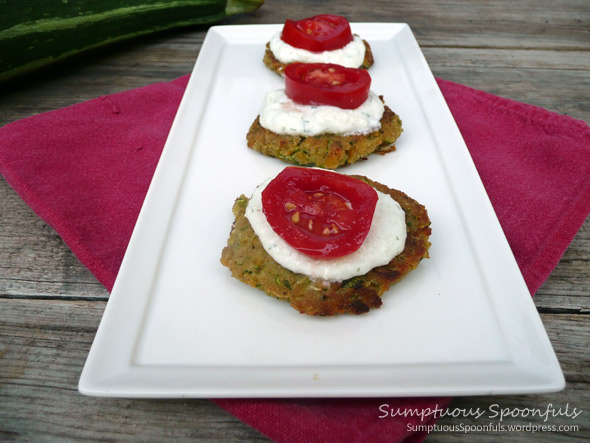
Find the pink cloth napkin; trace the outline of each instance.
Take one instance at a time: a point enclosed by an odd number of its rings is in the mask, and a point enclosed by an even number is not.
[[[113,284],[150,181],[188,79],[184,76],[172,82],[157,84],[93,100],[11,123],[0,129],[0,172],[31,208],[55,229],[85,266],[110,290]],[[547,278],[590,211],[590,129],[585,122],[495,96],[444,80],[437,80],[464,137],[531,293],[535,292]],[[417,430],[413,425],[433,423],[451,399],[446,398],[382,399],[257,399],[213,400],[217,404],[277,442],[368,441],[372,442],[423,441],[427,432]],[[383,410],[395,412],[395,417],[383,417]]]

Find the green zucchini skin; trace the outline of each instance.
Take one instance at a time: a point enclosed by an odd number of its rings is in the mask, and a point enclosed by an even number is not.
[[[184,26],[215,23],[230,15],[254,11],[262,5],[265,0],[41,0],[0,0],[0,49],[0,83],[22,74],[56,62],[85,51],[119,41],[163,30]]]

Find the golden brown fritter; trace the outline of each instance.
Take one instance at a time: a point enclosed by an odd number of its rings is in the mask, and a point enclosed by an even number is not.
[[[327,316],[345,313],[362,314],[381,306],[384,292],[418,266],[421,260],[429,257],[428,250],[430,246],[429,238],[431,231],[429,219],[426,208],[401,191],[395,190],[361,176],[352,176],[367,183],[376,189],[389,195],[398,202],[406,214],[407,237],[404,250],[386,265],[374,268],[365,275],[355,277],[339,282],[329,282],[310,278],[302,274],[295,273],[281,266],[266,252],[245,215],[248,198],[242,195],[234,202],[233,211],[235,218],[227,244],[222,252],[221,263],[229,268],[233,276],[244,283],[262,290],[270,296],[290,303],[292,307],[302,313],[310,315]]]
[[[268,42],[266,45],[266,50],[263,59],[264,64],[270,69],[280,75],[283,75],[283,72],[287,64],[283,63],[276,59],[276,58],[270,49],[270,45]],[[363,63],[360,67],[361,68],[367,69],[374,64],[374,60],[370,45],[367,41],[363,40],[365,47],[365,55]]]
[[[289,163],[302,166],[314,166],[329,169],[335,169],[342,166],[355,163],[373,153],[378,153],[382,154],[396,150],[393,144],[402,133],[402,127],[401,118],[385,105],[385,110],[381,120],[381,129],[367,134],[347,135],[325,134],[314,136],[300,136],[277,134],[263,127],[258,116],[251,126],[246,137],[248,147],[265,155],[277,158]]]

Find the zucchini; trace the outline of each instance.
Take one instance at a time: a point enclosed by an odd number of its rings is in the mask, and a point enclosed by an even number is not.
[[[262,5],[265,0],[41,0],[0,0],[0,82],[82,52],[118,41],[171,28],[192,25],[216,23],[226,16],[254,11]]]

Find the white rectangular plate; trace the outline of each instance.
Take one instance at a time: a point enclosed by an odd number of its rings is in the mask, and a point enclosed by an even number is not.
[[[376,62],[371,69],[372,87],[403,120],[404,131],[394,153],[374,157],[342,170],[348,174],[361,174],[405,192],[426,206],[433,224],[431,258],[385,294],[383,307],[362,316],[309,317],[233,278],[219,260],[233,221],[232,204],[241,193],[248,195],[261,182],[287,165],[246,148],[245,137],[266,92],[283,87],[282,79],[261,63],[266,43],[281,25],[224,26],[212,27],[206,37],[148,193],[112,293],[80,379],[79,390],[86,395],[140,397],[300,397],[466,395],[557,391],[565,386],[563,376],[544,329],[462,137],[409,27],[404,24],[358,24],[351,27],[371,44]]]

